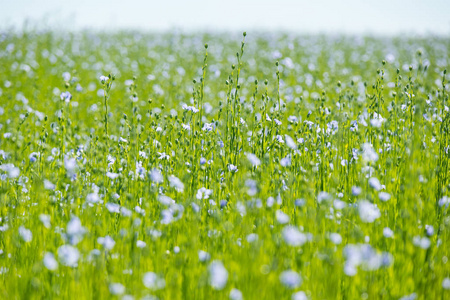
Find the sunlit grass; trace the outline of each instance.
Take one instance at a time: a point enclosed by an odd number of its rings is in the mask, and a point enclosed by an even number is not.
[[[449,143],[449,89],[445,72],[450,58],[448,39],[431,37],[425,39],[401,37],[387,39],[276,34],[247,34],[185,35],[176,33],[152,35],[129,31],[114,34],[34,32],[2,33],[0,39],[0,299],[227,299],[448,299],[450,295]]]

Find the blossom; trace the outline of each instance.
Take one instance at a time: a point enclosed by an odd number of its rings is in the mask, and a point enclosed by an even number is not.
[[[215,126],[215,124],[213,123],[205,123],[202,129],[204,131],[208,132],[214,130]]]
[[[99,78],[101,83],[104,84],[108,82],[109,81],[109,77],[107,76],[101,75]]]
[[[221,261],[216,260],[212,262],[211,263],[208,268],[209,274],[209,283],[213,289],[217,290],[221,290],[226,286],[228,277],[228,273],[223,264]]]
[[[247,153],[247,158],[252,165],[255,166],[259,166],[261,162],[259,158],[254,154],[250,153]]]
[[[447,290],[450,290],[450,277],[446,277],[442,282],[442,287]]]
[[[294,289],[300,286],[302,282],[302,279],[300,275],[296,272],[291,270],[287,270],[287,271],[282,272],[279,277],[281,283],[286,287],[292,289]]]
[[[381,215],[380,211],[376,205],[369,202],[370,201],[363,200],[358,203],[359,214],[361,219],[364,223],[371,223],[381,216]]]
[[[151,290],[159,290],[164,288],[165,286],[165,282],[164,278],[161,277],[156,274],[157,273],[152,272],[148,272],[144,274],[143,278],[143,282],[144,286]]]
[[[391,198],[391,195],[389,193],[385,192],[380,192],[378,195],[380,199],[381,200],[386,202],[387,201]]]
[[[301,246],[306,243],[307,239],[307,236],[303,233],[299,231],[296,227],[292,226],[285,226],[282,231],[282,235],[285,241],[288,245],[296,247],[297,246]]]
[[[20,226],[19,229],[19,234],[21,238],[24,242],[31,242],[32,238],[32,234],[31,230],[28,229],[23,226]]]
[[[294,150],[298,149],[297,148],[297,146],[295,142],[289,135],[285,134],[286,145],[290,148]]]
[[[207,189],[203,187],[197,191],[196,197],[198,200],[207,199],[208,199],[210,195],[211,195],[213,191],[211,189]]]
[[[58,269],[58,263],[55,258],[53,254],[48,252],[44,255],[43,262],[44,265],[48,270],[53,271],[54,271]]]
[[[72,246],[68,245],[64,245],[58,248],[58,256],[59,260],[63,265],[71,267],[76,267],[79,259],[80,258],[80,254],[78,249]]]
[[[86,229],[81,225],[81,222],[79,218],[74,216],[67,224],[66,233],[68,240],[72,245],[75,245],[79,243],[83,238],[84,234],[86,233]]]
[[[185,104],[183,104],[182,107],[184,110],[190,111],[194,113],[200,112],[199,111],[199,110],[193,106],[188,106]]]
[[[234,164],[229,164],[228,166],[228,170],[231,172],[237,172],[238,170],[237,166],[233,165]]]
[[[331,233],[329,236],[330,241],[336,245],[338,245],[342,243],[342,238],[340,234],[336,233]]]
[[[288,223],[290,219],[289,216],[280,210],[277,210],[276,213],[276,219],[279,224],[284,224]]]
[[[377,191],[381,190],[382,187],[380,181],[375,177],[371,177],[368,182],[371,187]]]
[[[208,252],[201,250],[199,251],[198,252],[198,257],[200,262],[204,262],[209,260],[210,258],[210,254]]]
[[[385,227],[383,230],[383,236],[387,238],[390,238],[394,236],[394,232],[388,227]]]
[[[241,291],[235,288],[233,288],[230,292],[229,296],[230,300],[243,300],[243,296]]]
[[[60,94],[60,98],[61,100],[66,102],[66,103],[70,102],[70,101],[72,98],[72,96],[70,92],[66,91],[67,92],[63,92]]]
[[[172,175],[168,177],[170,185],[170,186],[174,187],[177,191],[182,192],[183,192],[184,188],[184,184],[182,183],[180,179],[173,175]]]
[[[125,291],[125,287],[120,283],[112,283],[109,285],[109,289],[112,295],[120,295],[124,293]]]
[[[368,244],[348,244],[344,249],[344,256],[346,257],[346,261],[344,267],[344,271],[348,276],[352,276],[356,275],[358,266],[359,267],[366,271],[373,271],[379,269],[380,267],[392,265],[393,259],[392,254],[385,252],[379,252],[374,249]]]
[[[376,162],[378,159],[378,155],[373,148],[371,144],[367,143],[364,143],[362,146],[362,157],[364,161],[369,162]]]
[[[112,250],[115,245],[115,241],[109,236],[104,236],[106,237],[99,237],[97,240],[97,242],[101,245],[107,250]]]

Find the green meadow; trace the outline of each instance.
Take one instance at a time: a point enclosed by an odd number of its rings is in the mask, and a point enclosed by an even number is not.
[[[26,30],[0,32],[0,299],[295,299],[450,299],[450,162],[450,126],[448,70],[450,58],[450,39],[443,37],[363,37],[340,35],[298,35],[283,32],[205,33],[80,32]]]

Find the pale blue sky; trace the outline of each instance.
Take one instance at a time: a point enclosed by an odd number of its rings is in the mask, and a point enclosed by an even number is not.
[[[0,0],[0,27],[10,26],[19,27],[27,20],[32,24],[47,25],[64,29],[92,28],[97,29],[127,29],[162,30],[177,28],[187,31],[194,30],[279,30],[287,30],[299,32],[314,33],[320,32],[331,33],[337,32],[354,34],[365,33],[381,34],[416,33],[450,34],[450,0],[378,0],[374,1],[360,0],[311,0],[307,1],[301,0],[226,0],[222,1],[208,0],[163,0],[153,1],[125,0],[121,1],[111,0],[74,0],[70,1],[58,0]]]

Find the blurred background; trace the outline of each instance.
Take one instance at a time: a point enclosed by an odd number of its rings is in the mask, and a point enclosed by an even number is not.
[[[418,34],[450,35],[450,0],[379,0],[375,1],[355,0],[338,1],[334,0],[245,0],[214,1],[210,0],[160,0],[156,1],[124,0],[82,0],[72,1],[50,0],[39,1],[31,0],[0,0],[0,29],[43,28],[51,28],[65,30],[94,29],[99,30],[136,29],[151,31],[164,31],[176,29],[183,31],[217,31],[286,30],[301,33],[332,33],[385,35]]]

